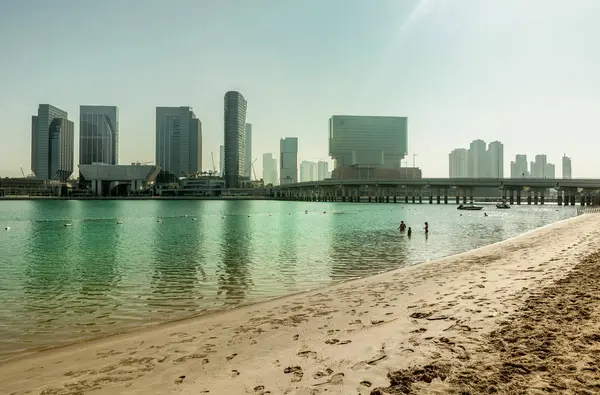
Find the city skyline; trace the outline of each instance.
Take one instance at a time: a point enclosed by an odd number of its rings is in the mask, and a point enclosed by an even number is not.
[[[600,143],[599,122],[593,114],[600,103],[599,51],[584,45],[586,37],[595,37],[600,10],[590,1],[581,0],[566,7],[555,1],[508,2],[483,6],[480,2],[407,1],[370,4],[354,0],[325,2],[309,1],[294,6],[261,0],[256,4],[220,3],[207,10],[201,3],[188,2],[183,21],[167,31],[156,28],[164,16],[158,0],[123,2],[108,0],[97,5],[57,0],[51,5],[28,6],[26,2],[7,2],[0,4],[0,34],[7,39],[0,44],[0,57],[10,60],[0,65],[0,115],[15,122],[0,131],[0,137],[12,144],[0,146],[0,176],[19,176],[19,164],[28,169],[29,118],[39,103],[51,103],[73,115],[83,103],[109,103],[120,107],[120,163],[153,160],[153,108],[161,104],[192,104],[204,127],[203,169],[212,168],[210,152],[217,154],[222,141],[222,94],[230,89],[242,92],[252,104],[252,123],[257,131],[252,141],[255,158],[264,152],[278,152],[278,139],[284,135],[297,136],[302,143],[298,161],[329,159],[327,148],[327,119],[333,114],[395,114],[410,117],[410,163],[414,152],[426,177],[447,175],[445,156],[460,141],[476,135],[488,141],[499,138],[504,142],[504,157],[511,158],[521,152],[544,152],[556,162],[565,150],[577,161],[574,177],[593,177],[596,168],[594,147]],[[168,41],[179,55],[178,62],[156,54],[156,48]],[[67,62],[58,62],[57,43],[78,53]],[[262,29],[243,28],[249,14]],[[62,17],[74,21],[70,29],[53,22]],[[325,16],[344,8],[344,13],[333,23]],[[119,63],[108,63],[104,53],[119,54]],[[585,145],[568,135],[589,136]],[[365,29],[350,31],[346,28],[360,22]],[[78,142],[79,117],[72,116]],[[352,61],[338,67],[351,51]],[[285,22],[273,15],[292,14]],[[240,57],[246,58],[243,69],[238,66]],[[257,161],[257,173],[261,174],[262,161]],[[35,20],[36,30],[24,22]],[[108,31],[102,20],[112,20]],[[232,22],[224,32],[223,20]],[[504,173],[509,174],[509,164],[504,162]],[[557,59],[556,52],[568,54]],[[79,157],[77,143],[74,158]]]

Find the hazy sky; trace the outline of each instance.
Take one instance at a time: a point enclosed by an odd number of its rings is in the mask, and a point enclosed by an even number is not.
[[[278,154],[280,137],[299,137],[299,161],[328,158],[328,118],[334,114],[407,116],[409,124],[409,165],[415,152],[426,177],[448,176],[448,152],[480,137],[488,142],[498,139],[505,144],[505,174],[509,174],[509,161],[516,153],[535,154],[546,153],[560,175],[563,152],[572,157],[574,177],[599,177],[600,117],[600,0],[370,0],[126,0],[1,0],[0,7],[0,176],[17,176],[21,165],[30,172],[31,117],[40,103],[49,103],[67,111],[75,126],[77,159],[79,104],[117,105],[120,109],[120,163],[154,160],[155,106],[192,106],[203,125],[203,168],[211,169],[211,150],[218,168],[219,145],[223,142],[223,94],[229,90],[238,90],[248,99],[248,121],[253,123],[253,158],[268,152]],[[262,174],[262,158],[257,161],[256,172]]]

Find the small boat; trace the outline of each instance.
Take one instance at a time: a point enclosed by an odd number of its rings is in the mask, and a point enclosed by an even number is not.
[[[466,205],[461,204],[456,208],[459,210],[482,210],[483,208],[483,206],[477,206],[472,204]]]
[[[511,208],[510,205],[505,202],[500,202],[502,203],[497,203],[496,206],[497,209],[507,209]]]

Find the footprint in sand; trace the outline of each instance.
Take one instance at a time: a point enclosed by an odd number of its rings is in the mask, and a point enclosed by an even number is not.
[[[328,368],[323,372],[324,371],[319,371],[314,374],[313,378],[316,380],[320,379],[324,377],[330,376],[333,372],[333,370],[329,368]]]
[[[185,375],[181,375],[183,376],[179,376],[174,382],[176,384],[181,384],[186,377]]]
[[[264,389],[266,388],[262,385],[257,385],[259,386],[254,387],[254,391],[255,395],[264,395],[271,394],[271,392]]]
[[[298,356],[307,358],[310,357],[316,357],[317,355],[317,353],[313,351],[302,351],[297,353]]]
[[[361,381],[360,384],[361,385],[368,388],[372,386],[372,383],[368,381],[364,380],[365,381]]]
[[[325,341],[326,344],[330,344],[331,345],[339,343],[339,340],[337,339],[329,339]]]
[[[284,373],[287,374],[292,374],[292,378],[291,381],[294,382],[298,382],[302,380],[303,376],[303,372],[301,367],[299,366],[294,366],[292,367],[288,367],[284,369]]]
[[[229,361],[232,360],[236,355],[237,357],[237,353],[234,353],[230,355],[225,358]]]
[[[240,375],[240,372],[237,370],[233,370],[231,371],[231,375],[232,379],[234,377],[236,377]]]

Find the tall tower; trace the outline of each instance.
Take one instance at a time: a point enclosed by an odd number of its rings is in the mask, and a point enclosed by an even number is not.
[[[238,188],[240,184],[240,178],[243,177],[245,168],[245,126],[246,120],[247,102],[243,95],[236,91],[230,91],[225,94],[224,101],[224,149],[225,153],[224,168],[226,188]]]
[[[163,171],[168,172],[178,177],[196,173],[201,170],[201,162],[202,158],[201,151],[202,139],[201,124],[189,106],[184,106],[180,107],[156,107],[156,156],[155,163],[162,168]]]
[[[565,179],[571,179],[572,177],[572,171],[571,158],[566,156],[566,154],[565,154],[562,159],[562,178]]]
[[[298,151],[298,139],[294,137],[288,137],[280,140],[280,185],[298,182],[298,165],[297,161]]]
[[[252,150],[252,124],[246,122],[245,127],[245,138],[244,143],[245,149],[244,147],[245,152],[244,159],[245,163],[244,168],[244,177],[250,179],[252,175]]]
[[[97,162],[114,165],[118,164],[119,140],[119,116],[118,107],[114,106],[98,106],[80,105],[79,144],[79,164],[91,164]]]
[[[32,116],[32,140],[31,163],[32,171],[38,179],[47,180],[59,180],[63,182],[67,181],[73,172],[74,152],[74,123],[68,119],[67,112],[48,104],[40,104],[38,110],[37,116]]]

